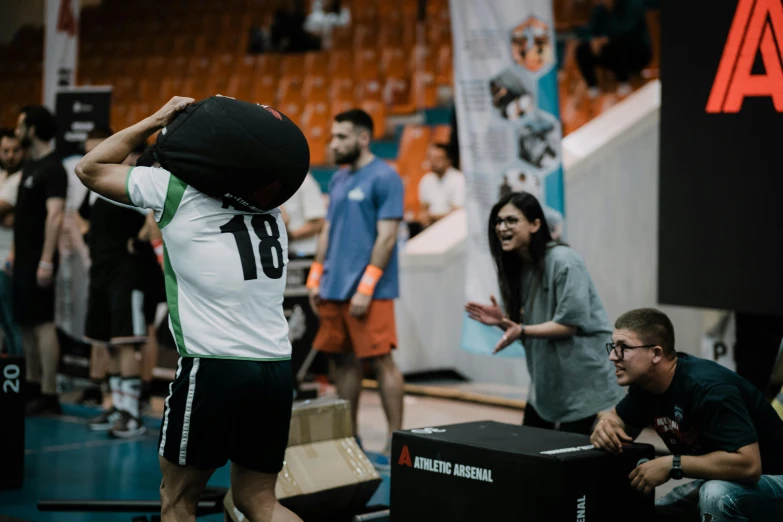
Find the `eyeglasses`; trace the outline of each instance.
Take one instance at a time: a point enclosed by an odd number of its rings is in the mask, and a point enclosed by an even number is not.
[[[507,228],[512,228],[516,226],[520,221],[519,217],[513,216],[509,216],[505,218],[497,217],[495,220],[495,227],[498,228],[503,224],[505,224]]]
[[[658,345],[652,345],[628,346],[621,343],[620,344],[610,343],[606,343],[607,354],[611,356],[613,350],[618,360],[622,361],[624,357],[625,350],[641,348],[652,348]]]

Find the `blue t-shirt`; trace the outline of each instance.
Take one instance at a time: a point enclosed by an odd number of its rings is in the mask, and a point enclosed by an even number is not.
[[[376,158],[371,163],[353,173],[345,167],[334,174],[329,187],[329,203],[327,219],[330,225],[327,251],[324,263],[324,270],[320,285],[320,295],[323,299],[343,301],[350,300],[355,293],[370,259],[377,236],[377,224],[378,220],[403,219],[404,193],[401,177],[385,162]],[[373,299],[393,299],[399,296],[397,243],[373,295]]]

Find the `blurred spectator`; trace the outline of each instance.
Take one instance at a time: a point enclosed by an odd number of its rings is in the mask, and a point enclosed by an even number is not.
[[[289,255],[297,257],[315,257],[318,235],[323,227],[326,215],[326,206],[323,195],[317,182],[309,172],[299,190],[281,207],[283,219],[287,230],[289,241]]]
[[[582,42],[578,48],[576,57],[581,72],[588,87],[588,95],[592,100],[599,95],[596,67],[601,67],[613,72],[618,83],[617,96],[627,96],[632,90],[629,79],[631,73],[639,72],[650,63],[652,56],[652,47],[647,25],[644,0],[599,0],[592,11],[589,26],[590,40]]]
[[[27,155],[20,184],[14,218],[14,257],[12,286],[15,317],[21,327],[27,367],[28,398],[33,400],[28,406],[28,413],[61,413],[56,384],[56,378],[59,359],[59,343],[54,321],[55,305],[54,282],[58,265],[57,248],[67,191],[67,174],[51,143],[56,133],[55,117],[43,106],[24,106],[18,118],[16,134]]]
[[[351,20],[349,8],[341,6],[340,0],[314,0],[311,13],[308,15],[304,25],[305,30],[316,37],[320,40],[321,48],[325,50],[331,49],[332,38],[332,34],[334,27],[345,27],[349,25]]]
[[[23,355],[21,332],[13,317],[11,282],[11,259],[13,240],[13,209],[16,204],[19,183],[24,155],[20,142],[16,137],[13,130],[3,128],[0,132],[0,176],[0,214],[2,218],[0,225],[0,261],[5,266],[0,271],[0,326],[4,334],[3,351],[8,354],[17,355]]]
[[[302,53],[318,49],[319,45],[317,39],[308,33],[304,27],[307,15],[305,8],[304,0],[291,0],[286,2],[274,12],[272,24],[270,30],[270,43],[272,51],[286,53]]]
[[[465,200],[465,182],[464,175],[452,166],[448,153],[448,146],[437,142],[428,149],[428,160],[431,170],[421,178],[418,187],[418,195],[421,208],[419,222],[426,228],[452,212],[464,206]]]

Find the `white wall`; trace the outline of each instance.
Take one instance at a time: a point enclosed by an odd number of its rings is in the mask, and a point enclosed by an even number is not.
[[[714,319],[715,314],[705,310],[659,305],[657,300],[659,123],[660,111],[660,83],[656,81],[647,85],[627,100],[568,136],[562,141],[566,179],[566,215],[568,242],[583,256],[612,322],[625,311],[639,307],[656,306],[669,315],[675,325],[677,349],[698,355],[705,324]]]
[[[623,312],[636,307],[657,306],[669,315],[675,326],[677,349],[694,354],[699,353],[702,334],[718,314],[711,311],[657,305],[658,143],[660,84],[654,81],[625,101],[565,138],[562,145],[565,171],[566,223],[567,242],[582,255],[612,322]],[[394,355],[403,372],[454,368],[473,380],[501,384],[525,386],[528,380],[524,361],[469,354],[459,349],[465,297],[465,241],[467,232],[465,212],[457,212],[411,240],[401,255],[401,295],[396,306],[400,349]]]

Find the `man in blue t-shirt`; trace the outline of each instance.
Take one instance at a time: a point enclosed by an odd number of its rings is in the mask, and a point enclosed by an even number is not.
[[[672,454],[641,464],[628,476],[633,487],[648,494],[670,479],[692,478],[696,480],[674,489],[670,494],[656,502],[656,511],[667,520],[701,520],[717,522],[783,520],[783,422],[759,390],[737,374],[714,362],[674,351],[674,328],[666,315],[654,309],[640,309],[627,312],[616,321],[612,341],[607,347],[610,359],[615,364],[617,381],[622,386],[629,385],[629,392],[613,411],[600,414],[591,439],[594,446],[615,453],[622,452],[622,443],[629,442],[645,427],[652,425]]]
[[[370,150],[374,122],[367,113],[358,108],[336,115],[332,128],[331,147],[336,163],[345,166],[334,174],[329,187],[329,204],[326,221],[319,238],[315,259],[307,283],[313,308],[319,315],[321,324],[313,346],[318,350],[329,354],[330,369],[335,378],[338,395],[351,403],[354,432],[357,436],[357,412],[362,379],[360,359],[371,361],[379,382],[379,389],[387,416],[389,441],[392,433],[402,427],[403,405],[403,378],[391,355],[391,350],[397,346],[393,301],[399,295],[398,284],[397,235],[399,221],[403,218],[403,186],[401,178],[388,164],[374,156]],[[388,455],[391,447],[388,443],[383,455]]]

